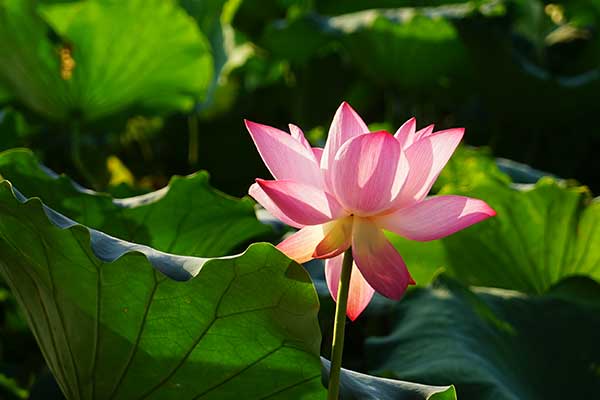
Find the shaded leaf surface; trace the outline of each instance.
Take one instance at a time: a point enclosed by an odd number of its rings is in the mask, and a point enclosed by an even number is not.
[[[345,33],[343,43],[358,66],[370,77],[381,83],[391,82],[403,88],[423,91],[423,87],[436,88],[441,85],[448,86],[455,79],[462,78],[469,68],[465,51],[452,24],[446,19],[422,15],[418,12],[407,10],[406,16],[401,13],[388,15],[366,14],[364,20],[356,19],[358,25],[349,29],[352,16],[345,21],[340,17],[335,17],[334,21]]]
[[[564,283],[560,291],[539,297],[500,289],[479,288],[470,290],[447,278],[441,278],[434,288],[413,290],[406,299],[396,305],[394,327],[389,336],[370,339],[367,343],[372,365],[379,373],[387,372],[398,378],[438,385],[453,383],[460,399],[485,400],[595,398],[600,391],[600,375],[598,371],[600,356],[596,334],[600,328],[600,285],[587,279],[587,302],[570,300],[570,295],[565,296],[566,292],[586,293],[580,291],[581,282],[576,279]]]
[[[8,89],[7,88],[0,85],[0,104],[2,104],[8,102],[10,99],[11,101],[12,96]]]
[[[306,272],[268,244],[253,245],[242,255],[220,259],[172,256],[144,246],[122,241],[78,224],[46,207],[37,199],[27,200],[17,193],[16,198],[9,181],[2,181],[0,187],[0,269],[23,308],[50,368],[68,398],[235,399],[242,390],[247,398],[323,398],[318,357],[320,337],[316,316],[319,302]]]
[[[382,84],[393,84],[406,90],[411,90],[422,94],[424,88],[431,90],[456,86],[455,91],[461,91],[461,86],[455,83],[459,80],[464,84],[470,67],[465,49],[458,37],[458,33],[451,23],[451,19],[468,16],[475,11],[474,5],[465,3],[442,7],[412,7],[368,10],[329,17],[313,13],[285,22],[279,21],[269,26],[264,32],[262,41],[263,45],[280,57],[299,63],[304,63],[329,48],[336,48],[335,43],[341,44],[356,67],[375,82]],[[386,6],[393,7],[393,3]]]

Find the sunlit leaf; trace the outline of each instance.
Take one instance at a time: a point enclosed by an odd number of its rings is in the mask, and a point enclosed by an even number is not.
[[[12,150],[0,154],[0,176],[14,183],[26,197],[41,197],[47,205],[82,224],[123,239],[151,246],[159,250],[183,255],[204,256],[218,256],[227,254],[254,239],[267,236],[272,229],[258,222],[255,216],[253,202],[248,199],[238,200],[223,194],[210,187],[207,173],[202,172],[186,177],[174,177],[168,187],[142,196],[125,199],[114,199],[107,195],[83,189],[65,176],[57,176],[40,165],[29,150]]]
[[[21,102],[46,117],[61,120],[71,118],[85,121],[94,120],[131,107],[164,111],[189,110],[196,99],[202,98],[212,78],[212,59],[207,41],[191,18],[171,0],[129,0],[125,1],[103,0],[36,5],[34,1],[6,0],[0,6],[0,78]]]
[[[441,241],[419,242],[409,240],[388,231],[387,237],[401,255],[405,262],[413,278],[418,286],[428,286],[435,277],[446,269],[448,264],[445,247]]]
[[[491,159],[474,150],[465,150],[452,160],[442,175],[442,193],[462,194],[483,199],[497,211],[497,216],[444,239],[444,245],[447,250],[449,269],[461,281],[476,285],[499,287],[533,293],[542,293],[565,277],[576,275],[584,275],[600,281],[600,202],[592,199],[586,187],[548,177],[541,179],[536,185],[511,185],[508,177],[500,172]]]
[[[513,184],[510,177],[499,169],[498,163],[486,149],[461,148],[456,153],[441,174],[436,185],[439,194],[457,194],[483,199],[498,212],[495,217],[456,233],[440,241],[424,242],[410,241],[389,232],[388,237],[402,255],[418,285],[426,285],[442,271],[447,271],[462,281],[471,285],[498,287],[532,293],[542,293],[567,276],[587,276],[600,282],[600,220],[600,204],[598,199],[592,199],[587,188],[573,183],[546,176],[534,184]],[[542,172],[501,159],[499,164],[518,179],[535,182]]]
[[[44,206],[38,198],[27,199],[16,191],[8,181],[1,181],[0,188],[0,272],[9,283],[23,309],[49,366],[67,398],[95,399],[168,398],[238,399],[241,390],[247,399],[277,398],[324,398],[318,357],[320,334],[316,317],[318,301],[310,280],[304,270],[267,243],[254,245],[241,255],[216,259],[178,256],[160,252],[150,247],[120,240],[79,224]],[[176,238],[177,230],[165,230],[163,234]]]

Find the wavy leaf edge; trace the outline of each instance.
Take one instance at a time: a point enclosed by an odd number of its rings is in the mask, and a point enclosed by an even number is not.
[[[128,254],[142,254],[154,268],[171,279],[179,281],[187,281],[196,277],[204,266],[212,260],[218,260],[231,259],[243,256],[254,247],[261,246],[274,246],[265,242],[251,244],[244,252],[220,257],[206,257],[185,256],[159,251],[149,246],[135,243],[120,239],[81,224],[69,218],[45,205],[42,199],[38,197],[27,198],[8,180],[0,181],[0,187],[11,192],[15,200],[24,206],[33,204],[46,214],[49,223],[63,230],[84,230],[89,237],[89,245],[95,256],[101,261],[111,263]],[[123,204],[132,205],[140,201],[144,202],[150,199],[155,200],[166,193],[169,186],[148,194],[125,199],[117,199]],[[75,184],[74,187],[87,193],[94,192]]]

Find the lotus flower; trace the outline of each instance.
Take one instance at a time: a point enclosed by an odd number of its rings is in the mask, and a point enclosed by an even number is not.
[[[354,260],[349,292],[347,314],[350,319],[355,320],[369,303],[375,291],[388,298],[399,300],[410,284],[415,284],[401,256],[386,238],[382,230],[389,230],[411,240],[426,241],[442,238],[494,215],[494,210],[481,200],[459,196],[444,196],[426,197],[436,179],[461,140],[465,129],[457,128],[434,132],[432,125],[417,131],[414,117],[403,124],[394,135],[384,131],[371,132],[358,114],[345,101],[336,111],[324,149],[311,147],[300,128],[289,124],[290,134],[272,127],[248,121],[245,124],[264,162],[275,180],[258,179],[249,189],[249,194],[277,219],[300,230],[277,245],[278,249],[301,264],[315,258],[325,259],[325,274],[330,292],[335,301],[341,272],[343,253],[351,246]]]

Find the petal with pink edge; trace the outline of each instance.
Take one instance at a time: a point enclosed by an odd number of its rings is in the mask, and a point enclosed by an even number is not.
[[[323,150],[322,148],[314,147],[313,146],[312,150],[316,160],[320,164],[322,158]]]
[[[343,102],[337,110],[331,124],[321,160],[321,168],[328,171],[331,167],[336,154],[339,148],[350,139],[358,135],[369,132],[369,129],[362,119],[348,103]]]
[[[420,130],[416,131],[416,119],[413,117],[407,121],[398,129],[394,135],[401,145],[403,149],[406,149],[412,145],[416,142],[432,134],[434,129],[434,125],[432,124]]]
[[[428,241],[442,238],[495,215],[495,211],[481,200],[460,196],[449,196],[432,197],[408,207],[387,215],[376,218],[374,222],[384,229],[389,230],[409,239],[420,241]]]
[[[292,180],[303,183],[310,184],[317,187],[323,187],[322,174],[310,146],[308,148],[300,141],[285,132],[275,128],[245,120],[246,126],[257,148],[259,153],[265,164],[275,179],[288,180]]]
[[[275,206],[289,219],[303,225],[318,225],[336,219],[344,214],[342,209],[336,199],[331,196],[320,189],[313,186],[298,182],[287,180],[268,181],[260,179],[255,179],[257,183]]]
[[[463,127],[436,132],[422,138],[409,147],[406,151],[406,155],[410,168],[408,176],[404,185],[398,197],[394,203],[399,206],[407,206],[415,202],[422,200],[429,192],[433,184],[448,161],[463,137],[464,131]]]
[[[391,189],[391,197],[392,201],[389,208],[393,208],[395,203],[394,202],[398,197],[407,180],[410,169],[409,163],[404,151],[401,151],[397,166],[396,167],[394,182]]]
[[[288,237],[276,246],[281,251],[294,260],[299,263],[303,263],[311,260],[318,244],[322,241],[326,234],[330,229],[328,225],[333,223],[328,223],[322,225],[306,226],[295,233]]]
[[[353,264],[351,276],[348,300],[347,305],[347,315],[353,322],[361,314],[368,305],[374,293],[374,290],[363,277],[359,269]],[[325,263],[325,274],[328,287],[332,298],[337,302],[337,295],[341,271],[342,267],[343,255],[339,255],[334,258],[327,259]]]
[[[289,218],[271,199],[257,183],[255,183],[250,186],[249,191],[249,195],[253,198],[263,207],[274,217],[278,219],[287,225],[297,228],[301,228],[305,225],[300,223]]]
[[[433,134],[434,130],[434,124],[431,124],[420,130],[416,132],[415,133],[415,142],[419,141],[420,140]]]
[[[288,124],[291,136],[300,143],[307,149],[311,150],[311,147],[304,134],[302,130],[297,126],[293,124]]]
[[[408,171],[407,164],[403,165],[403,157],[399,142],[390,134],[386,132],[376,132],[356,137],[345,143],[339,150],[331,171],[331,177],[332,189],[340,203],[349,211],[358,215],[371,215],[391,207],[391,200],[397,195],[405,181]]]
[[[355,263],[368,283],[379,293],[386,297],[397,300],[401,298],[409,284],[415,284],[402,258],[385,236],[378,226],[368,219],[355,218],[353,232],[352,250]]]
[[[400,143],[402,148],[405,149],[411,145],[414,141],[414,138],[416,130],[416,119],[413,117],[406,121],[396,132],[394,136]]]

